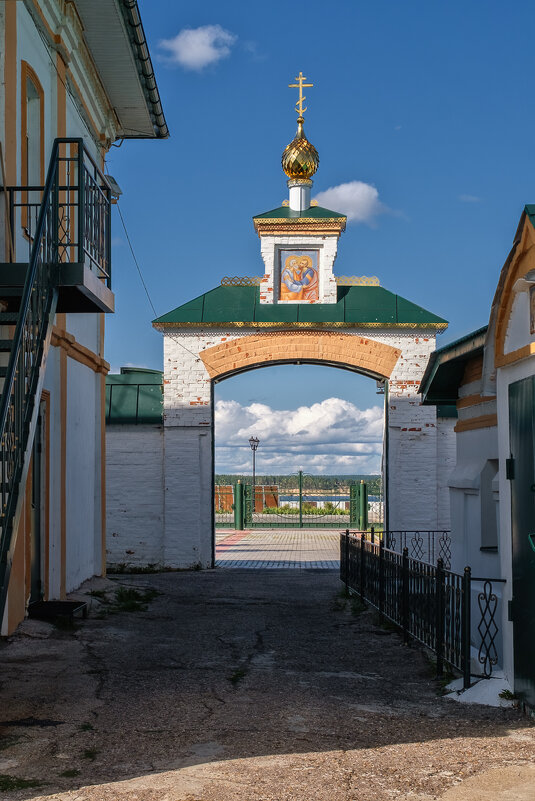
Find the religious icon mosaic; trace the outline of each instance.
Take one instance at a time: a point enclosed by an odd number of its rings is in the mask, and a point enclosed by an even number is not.
[[[280,253],[280,285],[279,300],[284,301],[296,301],[301,300],[314,301],[319,299],[318,267],[319,255],[319,250],[296,250],[282,249]]]

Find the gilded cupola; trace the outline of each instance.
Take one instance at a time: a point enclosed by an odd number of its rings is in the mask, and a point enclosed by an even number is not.
[[[295,138],[286,147],[282,156],[282,166],[285,173],[289,179],[303,179],[308,180],[316,173],[319,163],[319,156],[317,151],[313,145],[307,139],[303,128],[304,118],[300,115],[297,120],[298,126]]]

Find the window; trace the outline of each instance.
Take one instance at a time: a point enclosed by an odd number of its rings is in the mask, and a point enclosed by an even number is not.
[[[41,85],[34,71],[27,62],[21,61],[21,183],[23,187],[29,186],[42,187],[45,181],[44,146],[44,93]],[[27,234],[31,236],[35,226],[42,193],[34,190],[23,194],[22,203],[28,203],[27,207],[23,206],[21,222]]]

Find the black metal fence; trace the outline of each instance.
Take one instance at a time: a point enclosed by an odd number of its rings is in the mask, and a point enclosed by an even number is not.
[[[471,679],[472,581],[484,582],[483,591],[477,594],[480,617],[476,629],[479,639],[478,660],[482,667],[482,676],[489,678],[498,659],[496,640],[498,629],[496,621],[497,598],[490,579],[472,579],[469,566],[461,576],[445,568],[443,560],[439,557],[436,566],[410,557],[408,548],[404,547],[402,553],[386,548],[383,541],[376,543],[348,531],[341,533],[340,576],[345,585],[401,629],[406,643],[412,637],[436,653],[437,675],[443,675],[444,662],[462,672],[465,688],[469,688]]]
[[[384,533],[384,539],[385,547],[402,554],[404,547],[408,549],[409,557],[436,565],[437,559],[442,559],[446,568],[451,567],[451,539],[450,532],[446,530],[422,530],[412,531],[390,530]]]

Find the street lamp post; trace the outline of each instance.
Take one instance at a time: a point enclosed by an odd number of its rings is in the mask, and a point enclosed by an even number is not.
[[[256,502],[256,493],[255,470],[255,463],[256,451],[258,447],[259,443],[259,439],[253,436],[249,439],[249,443],[252,451],[252,488],[252,513],[255,514]]]

